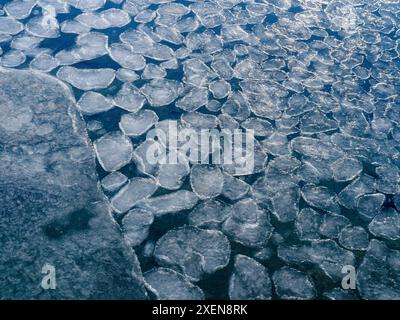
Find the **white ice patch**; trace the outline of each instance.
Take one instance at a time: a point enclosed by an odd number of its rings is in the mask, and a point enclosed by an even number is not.
[[[59,69],[57,73],[57,77],[61,80],[65,81],[69,83],[73,86],[79,89],[87,91],[88,90],[100,89],[107,88],[114,81],[115,75],[115,71],[112,69],[79,69],[72,67],[67,66]]]

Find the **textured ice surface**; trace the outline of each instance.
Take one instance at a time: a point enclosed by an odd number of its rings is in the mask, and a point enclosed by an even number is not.
[[[398,250],[390,250],[383,242],[373,239],[370,243],[365,257],[358,270],[358,275],[357,279],[359,288],[360,295],[365,299],[394,299],[398,300],[400,297],[400,275],[398,271],[398,268],[400,260],[400,255]]]
[[[114,103],[121,108],[134,113],[140,110],[143,106],[146,100],[136,87],[129,83],[125,83],[117,94],[114,98]]]
[[[221,224],[224,222],[231,213],[230,210],[230,206],[227,206],[220,202],[215,200],[207,200],[197,205],[190,213],[188,217],[189,224],[199,227],[209,229],[219,229]]]
[[[190,178],[191,186],[194,192],[202,199],[212,198],[216,197],[221,194],[224,181],[224,177],[221,171],[221,169],[215,166],[203,165],[194,165],[191,171]]]
[[[134,247],[138,246],[145,240],[146,240],[149,234],[149,229],[151,225],[154,221],[154,216],[151,212],[141,209],[133,209],[128,212],[124,217],[122,221],[122,230],[125,238],[128,244]]]
[[[198,201],[198,197],[194,193],[184,190],[179,191],[160,196],[154,197],[141,201],[137,205],[140,207],[148,209],[152,212],[158,217],[169,213],[173,213],[185,210],[188,210],[192,208],[196,205]]]
[[[314,286],[309,277],[305,274],[295,269],[287,267],[283,267],[274,273],[272,278],[278,295],[279,296],[284,299],[305,300],[311,299],[315,297],[315,291]]]
[[[163,268],[158,268],[149,271],[144,274],[146,288],[155,296],[157,300],[204,300],[204,294],[200,288],[192,283],[183,275],[171,269]]]
[[[102,137],[94,142],[94,146],[98,160],[104,170],[110,172],[115,171],[121,168],[127,164],[132,160],[133,148],[131,141],[125,136],[119,132],[112,132]]]
[[[158,121],[158,117],[156,113],[152,111],[148,110],[144,110],[136,113],[131,113],[123,115],[119,124],[121,130],[125,135],[130,136],[139,136],[145,133]]]
[[[198,281],[207,275],[211,274],[224,267],[228,264],[231,251],[229,241],[220,231],[199,229],[195,227],[186,226],[181,228],[170,231],[158,240],[154,254],[157,261],[162,265],[177,269],[194,281]]]
[[[158,80],[153,80],[149,83],[145,84],[142,88],[141,91],[146,97],[151,105],[155,107],[165,106],[171,103],[176,100],[182,90],[182,86],[179,82],[172,80],[168,80],[160,79]]]
[[[231,276],[229,284],[229,298],[232,300],[262,300],[271,299],[272,291],[272,283],[266,268],[261,264],[254,260],[244,255],[237,255],[234,260],[234,270]]]
[[[81,98],[78,102],[77,106],[82,113],[86,115],[92,115],[110,110],[113,106],[114,106],[112,101],[108,98],[99,93],[91,91],[87,91]]]
[[[271,235],[273,230],[268,214],[265,210],[259,208],[253,200],[249,199],[245,199],[235,203],[232,207],[232,215],[223,223],[223,232],[227,234],[234,241],[249,247],[261,247],[265,246]]]
[[[111,204],[113,208],[116,212],[123,213],[127,211],[140,201],[152,195],[156,191],[157,187],[153,179],[143,178],[132,178],[125,187],[122,188],[116,195],[111,198]]]
[[[108,68],[102,69],[78,69],[71,67],[61,67],[57,73],[57,77],[61,80],[65,81],[69,83],[73,86],[79,89],[83,90],[87,90],[100,89],[108,87],[113,81],[115,77],[115,73],[114,70]]]
[[[31,69],[55,75],[70,86],[96,152],[98,181],[112,205],[112,216],[122,231],[125,220],[126,231],[137,250],[141,269],[165,282],[146,288],[152,298],[200,298],[225,299],[243,294],[247,297],[342,299],[398,298],[397,256],[399,251],[400,170],[399,49],[398,4],[394,1],[296,1],[292,0],[256,1],[84,0],[14,0],[0,4],[0,65],[17,69]],[[203,156],[200,163],[192,156],[178,164],[153,164],[146,155],[157,143],[145,135],[153,128],[167,130],[172,121],[178,121],[179,130],[255,130],[254,169],[237,171],[244,164],[237,160],[232,164],[209,163],[211,153]],[[174,264],[161,264],[153,255],[154,244],[169,231],[189,227],[223,232],[232,246],[233,255],[219,250],[219,256],[229,256],[225,267],[213,275],[202,276],[197,289],[188,283],[194,278],[159,269],[162,265],[184,272]],[[0,127],[13,132],[34,132],[42,138],[64,134],[57,121],[33,121],[31,112],[25,108],[17,109],[4,102],[0,120]],[[59,173],[52,166],[59,153],[48,162],[41,160],[53,146],[30,142],[8,147],[5,139],[0,151],[39,156],[29,167],[33,172],[46,170],[63,179],[66,188],[81,181]],[[272,292],[267,295],[244,267],[235,268],[235,256],[258,261],[243,265],[272,275],[289,268],[290,282],[271,278]],[[340,285],[343,265],[353,265],[360,273],[355,291],[342,289]],[[189,250],[183,267],[196,273],[203,260]],[[61,100],[47,106],[45,97],[37,106],[42,114],[64,104]],[[162,147],[157,151],[172,154],[173,146],[161,136]],[[16,94],[22,106],[31,104],[23,89]],[[79,148],[71,153],[66,163],[81,159]],[[235,285],[229,290],[229,279],[235,279]],[[182,295],[177,294],[175,284],[182,289]],[[314,289],[308,289],[307,276]],[[134,216],[128,211],[143,212]]]
[[[115,223],[111,218],[109,205],[98,189],[95,168],[94,154],[86,135],[83,122],[76,112],[74,99],[67,87],[55,78],[34,72],[0,69],[0,108],[1,112],[0,137],[4,147],[0,152],[2,178],[0,180],[0,230],[3,238],[0,250],[0,269],[3,276],[0,285],[1,297],[5,299],[142,299],[146,296],[138,265],[132,252],[127,248]],[[47,262],[57,267],[57,290],[43,290],[39,285],[43,275],[39,272]]]

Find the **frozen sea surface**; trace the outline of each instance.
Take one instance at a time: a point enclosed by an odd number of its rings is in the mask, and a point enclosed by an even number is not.
[[[43,78],[45,73],[53,77],[41,87],[36,110],[31,109],[32,85],[13,91],[11,101],[5,80],[0,78],[0,133],[1,187],[12,173],[19,176],[17,189],[27,189],[35,198],[42,187],[22,178],[36,173],[49,183],[61,185],[58,204],[68,211],[73,190],[90,190],[98,197],[98,185],[108,199],[101,208],[110,215],[96,226],[95,235],[130,250],[121,267],[135,266],[142,289],[155,299],[400,299],[400,29],[400,3],[394,0],[257,0],[172,1],[168,0],[92,0],[88,1],[24,0],[1,0],[0,5],[0,66],[17,75],[16,69],[33,70]],[[149,163],[145,155],[155,142],[145,136],[153,128],[167,128],[172,121],[177,121],[179,128],[255,130],[254,169],[237,175],[233,165],[198,164],[190,157],[178,165]],[[92,143],[84,147],[71,146],[72,137],[63,130],[63,118],[52,118],[64,100],[52,101],[57,81],[62,81],[74,95],[70,106],[81,113],[82,120],[72,124],[81,131],[78,140],[85,136],[84,123]],[[26,223],[36,225],[38,217],[33,213],[15,218],[20,209],[17,199],[7,198],[0,217],[1,229]],[[344,266],[356,268],[356,289],[346,290],[341,287]],[[85,156],[97,159],[96,173],[81,174],[83,169],[75,163]],[[92,287],[91,296],[109,298],[118,297],[133,298],[122,289],[108,293]],[[9,297],[13,289],[0,280],[0,298]],[[22,246],[16,250],[21,259],[34,259]],[[79,239],[74,226],[63,223],[63,230]],[[62,238],[73,254],[75,240]],[[33,289],[25,292],[26,297],[36,297],[38,293]],[[40,141],[51,137],[56,141],[50,146]],[[2,238],[1,249],[10,244]],[[94,251],[100,244],[91,240]],[[71,293],[77,299],[82,293]]]

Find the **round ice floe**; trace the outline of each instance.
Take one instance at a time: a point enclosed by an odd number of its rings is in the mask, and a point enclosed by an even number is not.
[[[125,134],[129,136],[139,136],[145,133],[158,121],[158,117],[156,113],[150,110],[141,110],[136,113],[131,113],[123,115],[119,124],[120,129]]]
[[[176,106],[181,109],[188,112],[192,112],[200,108],[208,103],[208,89],[206,88],[201,88],[189,86],[185,88],[186,93],[184,97],[177,101]]]
[[[148,23],[152,21],[156,16],[156,12],[152,10],[143,10],[135,16],[134,21],[137,23]]]
[[[59,61],[51,55],[47,53],[44,53],[37,56],[31,61],[30,66],[33,70],[34,69],[44,72],[49,72],[58,67],[59,65]]]
[[[369,244],[369,240],[368,233],[361,227],[350,227],[342,230],[339,236],[339,243],[345,248],[351,250],[365,250],[367,249]]]
[[[169,47],[165,45],[159,44],[153,44],[153,46],[146,51],[143,55],[151,59],[159,61],[167,61],[174,58],[174,51]]]
[[[75,8],[79,9],[83,11],[94,11],[101,8],[105,5],[106,1],[107,0],[87,0],[83,1],[77,0],[68,0],[68,3],[75,7]]]
[[[265,246],[272,234],[274,228],[272,226],[268,215],[266,211],[258,207],[255,201],[249,198],[241,200],[233,205],[231,211],[232,213],[230,217],[224,222],[222,230],[226,234],[234,241],[239,243],[245,246],[259,248]]]
[[[368,227],[370,232],[374,235],[378,237],[386,239],[395,241],[400,239],[400,213],[395,210],[390,208],[391,209],[384,209],[378,214],[374,218]]]
[[[304,273],[292,268],[287,267],[283,267],[277,271],[273,274],[273,282],[275,286],[275,290],[280,298],[285,299],[303,300],[312,299],[315,297],[316,293],[314,286],[310,278]]]
[[[182,114],[181,119],[182,123],[185,127],[192,128],[196,130],[208,129],[212,129],[216,127],[218,123],[218,120],[216,116],[208,114],[204,114],[199,112],[189,112]]]
[[[219,229],[221,224],[224,222],[231,213],[230,211],[230,207],[225,205],[221,202],[214,200],[207,200],[202,202],[193,209],[188,216],[189,224],[198,227],[208,229]]]
[[[91,12],[87,12],[89,13],[83,13],[79,15],[75,18],[76,21],[90,28],[101,30],[109,28],[109,22],[106,20],[99,14]]]
[[[16,20],[10,17],[0,17],[0,34],[13,35],[17,34],[23,30],[23,24]]]
[[[101,181],[101,185],[103,189],[107,192],[114,192],[120,189],[128,180],[128,178],[123,174],[117,171],[109,174],[104,178]]]
[[[133,29],[129,29],[121,34],[120,37],[121,42],[128,45],[132,50],[133,53],[139,54],[143,54],[152,49],[154,42],[149,36],[142,32],[138,30]]]
[[[129,211],[124,217],[122,221],[122,230],[124,237],[130,246],[135,247],[140,245],[148,236],[150,227],[154,221],[154,217],[152,213],[143,209],[137,208]]]
[[[157,190],[157,186],[154,179],[144,178],[132,178],[127,185],[122,188],[116,195],[111,198],[111,205],[114,210],[119,213],[123,213],[128,211],[140,201],[149,197]]]
[[[29,20],[26,25],[26,30],[31,34],[39,37],[48,38],[58,38],[60,34],[59,33],[59,27],[58,22],[55,16],[55,12],[51,11],[45,12],[45,15],[35,17]]]
[[[222,191],[222,195],[229,199],[233,201],[242,198],[248,193],[250,189],[250,185],[245,182],[226,173],[224,173],[224,183]]]
[[[154,253],[156,260],[160,265],[177,269],[192,280],[197,281],[201,280],[204,276],[211,274],[225,267],[229,262],[230,255],[231,251],[229,241],[220,231],[210,230],[204,230],[189,226],[185,226],[180,228],[169,231],[162,237],[158,240]]]
[[[98,160],[104,170],[109,172],[116,171],[121,168],[127,164],[132,160],[133,148],[131,141],[125,136],[119,132],[112,132],[102,137],[94,142],[94,146]]]
[[[159,217],[171,213],[176,213],[181,211],[188,210],[192,209],[198,202],[198,197],[192,192],[185,190],[180,190],[175,192],[154,197],[143,200],[138,203],[137,206],[148,210],[152,212],[156,217]]]
[[[17,50],[11,50],[7,52],[0,58],[0,64],[5,67],[15,67],[19,66],[25,62],[26,58],[25,54],[21,51]]]
[[[61,25],[61,30],[63,33],[80,34],[84,34],[90,32],[91,28],[90,27],[83,24],[78,21],[74,20],[66,20],[68,21],[64,21]]]
[[[363,196],[359,197],[358,201],[357,202],[357,209],[359,214],[364,220],[369,221],[373,219],[380,211],[382,206],[384,203],[386,198],[384,194],[376,193],[374,194],[367,194]]]
[[[114,81],[115,75],[115,71],[112,69],[79,69],[72,67],[63,67],[58,70],[57,75],[58,78],[69,83],[73,86],[79,89],[87,91],[88,90],[100,89],[107,88]]]
[[[182,84],[174,80],[158,79],[157,80],[153,80],[149,83],[145,84],[141,89],[141,91],[146,97],[151,105],[155,107],[165,106],[170,104],[177,99],[183,88]]]
[[[171,190],[177,190],[182,186],[184,182],[184,178],[190,173],[190,169],[189,165],[187,161],[183,160],[176,164],[171,164],[167,163],[165,164],[161,164],[158,169],[157,176],[157,180],[160,186],[166,189]]]
[[[37,0],[15,0],[6,4],[4,7],[5,10],[8,15],[14,17],[14,18],[19,20],[27,18],[31,14],[32,10],[36,4]]]
[[[145,68],[146,64],[145,60],[142,55],[133,52],[132,48],[127,45],[118,43],[111,45],[110,50],[110,57],[119,64],[123,67],[129,69],[137,71]]]
[[[82,61],[91,60],[102,56],[108,54],[108,36],[97,32],[90,32],[90,33],[79,35],[76,41],[76,47],[71,50],[76,53]]]
[[[213,95],[216,99],[222,99],[226,97],[230,92],[231,88],[230,84],[224,80],[219,80],[211,83],[209,88]]]
[[[106,97],[99,93],[91,91],[84,93],[81,98],[78,102],[77,105],[79,109],[83,114],[88,115],[92,115],[110,110],[114,106],[112,100]]]
[[[108,22],[110,28],[111,27],[116,27],[121,28],[130,23],[131,20],[129,14],[124,11],[119,9],[112,8],[101,12],[100,15],[104,20]]]
[[[165,77],[166,77],[167,73],[163,68],[157,65],[153,64],[147,64],[144,70],[142,75],[142,79],[161,79]]]
[[[127,83],[125,83],[117,94],[114,98],[114,103],[119,107],[130,112],[136,112],[140,110],[143,106],[146,101],[146,99],[134,85]]]
[[[157,268],[149,271],[144,274],[145,284],[146,288],[154,295],[157,300],[204,300],[204,293],[200,288],[192,284],[188,278],[181,274],[171,269],[163,268]]]
[[[24,52],[29,51],[38,47],[39,45],[43,40],[43,38],[27,35],[29,34],[23,33],[22,34],[15,36],[11,42],[10,47],[17,50],[26,51]]]
[[[133,82],[139,79],[139,78],[138,74],[134,71],[129,69],[121,68],[117,70],[116,75],[117,79],[122,82]]]
[[[220,168],[216,166],[208,165],[194,165],[191,171],[190,180],[191,186],[194,192],[202,199],[213,198],[218,196],[221,194],[224,181],[224,177]]]
[[[272,284],[266,268],[261,264],[253,259],[243,255],[236,255],[234,262],[234,270],[230,278],[229,285],[229,298],[232,300],[269,300],[272,296]]]

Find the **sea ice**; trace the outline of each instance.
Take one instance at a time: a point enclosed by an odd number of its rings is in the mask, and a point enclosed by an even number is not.
[[[145,95],[149,102],[151,106],[156,107],[165,106],[170,104],[176,100],[180,94],[183,88],[182,84],[174,80],[157,79],[150,82],[151,83],[147,83],[139,90]]]
[[[232,300],[269,300],[272,296],[272,283],[266,268],[258,262],[246,256],[238,254],[240,255],[235,256],[234,263],[234,270],[231,276],[229,284],[229,298]]]
[[[111,45],[109,51],[110,49],[110,57],[116,62],[125,68],[137,71],[141,70],[145,68],[146,64],[145,60],[141,54],[134,53],[133,49],[129,46],[124,44],[117,43]]]
[[[109,174],[104,178],[101,181],[101,185],[103,189],[107,192],[114,192],[119,190],[128,180],[128,178],[123,174],[117,171],[116,171]]]
[[[204,300],[205,297],[203,291],[197,286],[191,283],[187,277],[171,269],[163,268],[157,268],[149,271],[144,274],[146,288],[154,295],[157,300]]]
[[[87,91],[89,90],[102,89],[108,87],[114,81],[115,75],[115,71],[112,69],[103,68],[105,69],[78,69],[73,67],[65,66],[67,67],[62,67],[58,70],[57,75],[58,78],[69,83],[73,86],[79,89]]]
[[[152,212],[157,217],[170,213],[175,213],[180,211],[192,209],[196,205],[198,201],[198,197],[192,192],[185,190],[180,190],[175,192],[154,197],[143,200],[137,203],[138,207],[146,209]]]
[[[114,98],[113,100],[116,105],[121,108],[130,112],[135,113],[139,111],[144,105],[146,101],[145,97],[141,94],[138,88],[133,85],[129,83],[124,83],[122,87]]]
[[[114,105],[111,99],[108,98],[99,93],[91,91],[88,91],[83,94],[81,98],[78,102],[77,105],[80,111],[85,115],[92,115],[110,110]]]
[[[278,270],[274,272],[272,277],[275,289],[279,297],[283,299],[298,300],[307,300],[315,298],[316,293],[314,285],[309,277],[304,273],[296,269],[285,266]]]
[[[42,53],[34,58],[30,63],[30,68],[38,70],[44,72],[49,72],[58,67],[59,65],[59,61],[51,55],[47,53]]]
[[[134,137],[139,136],[147,132],[154,124],[158,122],[158,117],[156,113],[150,110],[141,110],[136,113],[132,113],[124,114],[121,118],[119,125],[120,129],[125,135]]]
[[[345,248],[351,250],[366,250],[369,244],[369,238],[367,232],[361,227],[350,227],[342,230],[340,234],[338,239],[340,244]]]
[[[386,239],[395,241],[400,239],[400,213],[395,210],[390,208],[391,209],[382,209],[381,212],[376,215],[371,222],[368,227],[370,232],[374,235],[378,237]]]
[[[269,220],[269,216],[265,210],[259,208],[256,203],[251,198],[241,200],[233,205],[231,210],[233,214],[224,222],[222,230],[226,234],[234,241],[248,247],[252,247],[259,248],[264,246],[267,242],[272,234],[274,228],[272,226]]]
[[[186,226],[172,230],[168,232],[158,240],[156,246],[154,254],[157,262],[162,266],[169,267],[176,269],[186,275],[193,281],[199,281],[207,275],[212,274],[226,266],[229,262],[230,255],[231,251],[229,241],[222,232],[214,230],[204,230],[190,226]]]
[[[107,134],[94,142],[94,147],[99,162],[105,171],[111,172],[116,171],[128,164],[132,161],[133,147],[131,141],[124,135],[120,132],[113,132]]]
[[[231,213],[230,211],[230,207],[225,205],[221,202],[214,200],[206,200],[197,205],[189,214],[188,217],[189,224],[200,228],[211,229],[220,229],[221,224],[224,222]]]
[[[219,167],[215,166],[207,165],[194,165],[191,170],[190,179],[191,186],[194,192],[202,199],[212,198],[216,197],[220,195],[222,191],[224,181],[224,177]]]
[[[146,240],[149,234],[150,227],[154,221],[154,217],[152,213],[148,211],[138,208],[131,210],[126,214],[122,220],[122,230],[124,237],[129,245],[133,247],[139,246],[142,242]]]
[[[139,202],[146,198],[151,196],[157,189],[157,185],[153,179],[145,178],[132,178],[127,185],[120,190],[111,200],[111,204],[114,210],[119,213],[123,213],[126,212]]]

